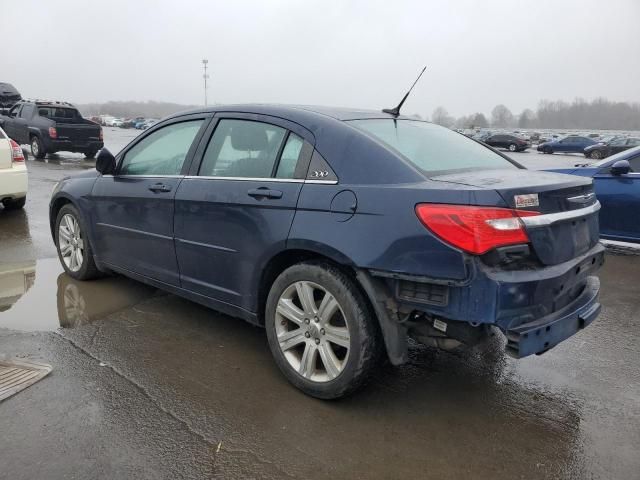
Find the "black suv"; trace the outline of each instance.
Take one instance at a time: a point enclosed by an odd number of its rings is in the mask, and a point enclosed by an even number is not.
[[[5,131],[7,135],[19,144],[30,144],[33,156],[40,159],[45,157],[47,153],[54,153],[60,151],[78,152],[84,154],[88,158],[93,158],[99,149],[103,148],[103,136],[102,129],[98,124],[83,118],[74,106],[66,102],[38,101],[22,101],[13,106],[6,116],[0,116],[0,125]]]

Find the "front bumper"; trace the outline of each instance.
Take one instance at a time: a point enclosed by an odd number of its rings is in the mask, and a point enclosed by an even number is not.
[[[534,321],[522,324],[505,332],[507,339],[507,352],[516,357],[521,358],[533,354],[539,354],[544,352],[570,337],[591,323],[599,314],[601,310],[601,305],[598,300],[599,295],[600,283],[597,277],[588,277],[583,292],[573,302],[557,312]]]

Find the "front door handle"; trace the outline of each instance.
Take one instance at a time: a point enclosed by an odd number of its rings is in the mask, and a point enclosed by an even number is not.
[[[251,189],[247,192],[249,196],[259,199],[265,198],[278,199],[282,198],[283,192],[281,191],[269,189],[265,187],[259,187],[261,188]]]
[[[160,183],[155,184],[148,187],[149,190],[155,193],[164,192],[170,192],[171,190],[171,186]]]

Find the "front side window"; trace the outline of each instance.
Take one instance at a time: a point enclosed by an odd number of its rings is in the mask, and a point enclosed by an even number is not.
[[[347,121],[351,125],[381,141],[393,151],[400,154],[423,172],[430,174],[437,172],[453,170],[486,169],[511,169],[518,168],[515,164],[488,148],[462,135],[440,126],[425,122],[409,120],[377,119]]]
[[[273,176],[273,171],[286,130],[280,127],[262,122],[230,119],[223,119],[218,123],[205,152],[199,174],[205,176],[253,178],[268,178]],[[283,166],[283,175],[286,168]]]
[[[119,173],[123,175],[179,175],[189,150],[204,120],[192,120],[173,124],[163,127],[147,136],[131,148],[125,155]]]

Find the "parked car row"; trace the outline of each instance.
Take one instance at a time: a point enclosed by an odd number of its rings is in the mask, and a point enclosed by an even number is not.
[[[152,126],[159,121],[158,119],[141,117],[129,118],[122,118],[104,115],[90,117],[92,120],[104,126],[124,128],[132,128],[144,130]]]

